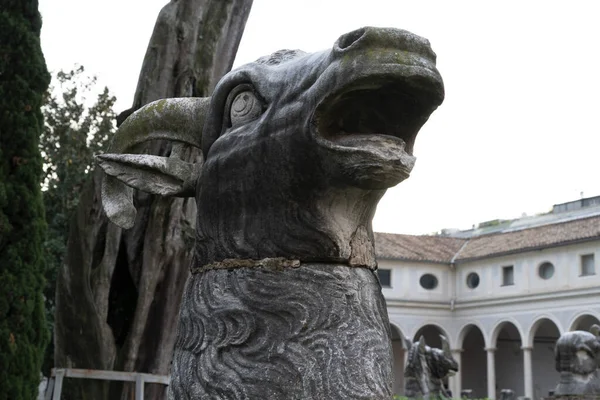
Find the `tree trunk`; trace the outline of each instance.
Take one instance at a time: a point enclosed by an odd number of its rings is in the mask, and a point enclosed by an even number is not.
[[[193,247],[196,207],[194,199],[162,198],[136,192],[134,200],[138,211],[136,225],[126,232],[109,222],[101,210],[100,197],[101,171],[97,171],[82,194],[77,212],[72,221],[67,253],[63,268],[58,274],[57,293],[55,366],[60,367],[107,369],[168,374],[172,356],[181,297],[188,276]],[[208,96],[220,78],[231,69],[253,0],[173,0],[161,10],[145,56],[132,108],[119,115],[119,123],[143,105],[160,98],[193,96],[198,97]],[[73,398],[94,399],[129,398],[134,386],[80,380],[71,382],[75,383],[71,389]],[[163,399],[165,390],[159,385],[146,385],[145,399]],[[151,143],[150,153],[165,155],[173,150],[166,143]],[[196,149],[176,148],[190,160],[201,156]]]

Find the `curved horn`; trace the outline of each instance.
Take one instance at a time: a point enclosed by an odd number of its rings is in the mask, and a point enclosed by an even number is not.
[[[133,189],[122,182],[140,189],[164,195],[193,196],[195,180],[198,174],[198,166],[183,161],[154,156],[122,156],[139,144],[152,140],[169,140],[201,148],[202,131],[210,100],[209,98],[169,98],[155,101],[146,105],[128,117],[119,128],[112,141],[107,154],[97,156],[97,162],[107,174],[102,185],[102,202],[106,213],[110,220],[122,228],[128,229],[132,227],[135,221],[136,211],[133,205]],[[170,186],[163,183],[169,182]]]

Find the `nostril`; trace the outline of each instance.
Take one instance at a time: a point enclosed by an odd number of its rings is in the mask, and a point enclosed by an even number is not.
[[[360,39],[366,32],[366,28],[361,28],[343,35],[338,39],[337,47],[341,50],[343,50],[349,47]]]

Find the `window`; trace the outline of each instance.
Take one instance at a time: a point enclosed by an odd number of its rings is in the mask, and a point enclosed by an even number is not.
[[[544,262],[539,266],[538,270],[538,274],[541,278],[546,280],[551,278],[553,276],[554,272],[554,267],[552,263],[548,262]]]
[[[511,264],[511,266],[506,266],[502,267],[502,286],[505,286],[514,285],[514,268]]]
[[[581,256],[581,272],[580,276],[584,276],[595,275],[595,265],[594,254],[587,254]]]
[[[421,276],[420,280],[420,284],[423,288],[428,290],[432,290],[436,288],[438,284],[438,280],[437,277],[431,274],[425,274]]]
[[[379,278],[380,283],[382,287],[391,288],[391,270],[389,269],[377,269],[377,274]]]
[[[474,272],[467,274],[466,282],[467,286],[472,289],[477,288],[480,282],[480,279],[478,274]]]

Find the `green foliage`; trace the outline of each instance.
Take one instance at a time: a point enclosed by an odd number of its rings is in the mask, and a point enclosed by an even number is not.
[[[54,317],[56,276],[65,256],[69,227],[69,221],[78,204],[81,190],[94,166],[94,155],[104,151],[115,128],[115,115],[113,108],[116,99],[106,87],[96,95],[96,78],[85,76],[84,67],[80,66],[68,72],[61,71],[57,73],[45,99],[43,109],[45,125],[39,146],[44,158],[43,197],[48,227],[48,235],[45,245],[47,263],[45,296],[47,317],[52,332]],[[44,362],[44,373],[46,376],[53,365],[53,347],[51,343],[47,350]],[[95,96],[95,102],[91,102],[89,98]]]
[[[34,0],[5,1],[0,8],[0,400],[28,400],[36,398],[40,378],[40,370],[44,350],[49,338],[44,315],[43,300],[44,274],[43,243],[46,231],[40,183],[42,164],[38,143],[43,124],[41,110],[42,98],[50,79],[40,45],[39,36],[41,20],[38,10],[38,2]]]

